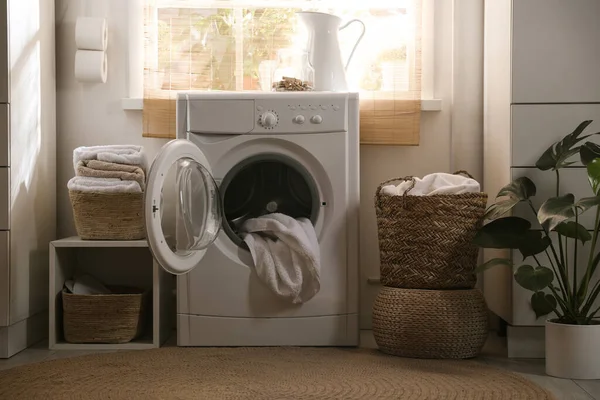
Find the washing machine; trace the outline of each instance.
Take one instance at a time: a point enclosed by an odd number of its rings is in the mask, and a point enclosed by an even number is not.
[[[359,106],[357,93],[301,92],[192,92],[177,94],[177,139],[166,144],[156,157],[148,173],[145,210],[149,244],[155,258],[166,271],[177,275],[177,337],[179,346],[356,346],[359,340],[359,271]],[[279,211],[290,216],[308,218],[314,225],[319,243],[321,259],[320,292],[303,304],[292,304],[276,296],[256,275],[251,254],[238,233],[244,220]]]

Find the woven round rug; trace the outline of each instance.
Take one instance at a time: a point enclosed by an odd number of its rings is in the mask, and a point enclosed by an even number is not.
[[[553,398],[549,393],[533,383],[515,374],[490,367],[476,361],[406,359],[383,354],[375,350],[327,348],[165,348],[155,350],[108,353],[51,361],[19,367],[0,372],[0,399],[12,400],[27,399],[153,400],[164,399],[355,399],[408,399],[412,400],[459,399],[523,399],[532,400]]]

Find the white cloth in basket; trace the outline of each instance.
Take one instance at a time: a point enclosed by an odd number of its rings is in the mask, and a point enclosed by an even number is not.
[[[109,294],[112,292],[105,285],[92,275],[87,274],[83,274],[71,280],[67,280],[65,283],[65,287],[73,294],[88,295],[105,294]]]
[[[415,178],[415,184],[408,194],[414,196],[446,195],[451,194],[475,193],[480,192],[480,184],[475,180],[471,178],[456,174],[440,173],[433,173],[420,178]],[[381,192],[386,195],[394,196],[398,195],[402,195],[411,187],[412,181],[405,181],[397,185],[387,185],[383,187]]]
[[[147,169],[147,161],[142,146],[132,145],[104,145],[100,146],[84,146],[76,148],[73,152],[73,166],[76,173],[79,161],[90,160],[97,160],[119,164],[134,165],[140,166],[145,172]]]
[[[69,190],[85,192],[104,193],[142,193],[142,189],[138,182],[135,181],[121,180],[117,178],[97,178],[77,176],[70,179],[67,186]]]

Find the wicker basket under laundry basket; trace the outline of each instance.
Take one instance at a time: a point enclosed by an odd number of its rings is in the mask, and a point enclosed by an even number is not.
[[[386,286],[419,289],[446,289],[473,288],[476,282],[476,278],[473,272],[477,263],[478,247],[472,243],[475,234],[481,225],[487,202],[487,193],[469,193],[453,195],[410,196],[411,187],[401,196],[392,196],[381,193],[385,185],[395,181],[414,181],[413,177],[392,179],[384,182],[377,189],[375,199],[379,241],[381,283]]]
[[[70,190],[69,195],[73,210],[75,224],[78,234],[82,239],[103,240],[136,240],[145,238],[144,193],[92,193]]]
[[[63,289],[62,293],[63,309],[63,327],[65,340],[70,343],[128,343],[143,333],[147,296],[142,290],[122,287],[111,287],[113,294],[88,295],[73,294]]]
[[[386,353],[404,357],[423,358],[446,358],[459,359],[475,357],[480,353],[488,334],[488,315],[484,297],[478,289],[452,290],[425,290],[382,287],[373,305],[373,333],[380,350]]]

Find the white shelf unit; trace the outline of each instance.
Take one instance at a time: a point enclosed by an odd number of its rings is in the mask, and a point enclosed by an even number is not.
[[[175,312],[174,295],[175,282],[174,277],[164,271],[154,259],[145,240],[125,241],[93,240],[82,240],[78,236],[50,242],[49,290],[49,348],[55,350],[130,350],[158,348],[167,340],[173,328]],[[74,344],[64,341],[62,323],[62,298],[61,294],[65,281],[73,277],[76,271],[82,273],[89,273],[108,285],[132,286],[150,290],[152,294],[151,321],[147,325],[146,332],[139,338],[129,343],[121,344]]]
[[[597,132],[600,128],[600,43],[600,25],[596,22],[600,11],[600,2],[596,0],[563,1],[557,0],[494,0],[485,2],[484,117],[484,191],[494,197],[502,187],[518,177],[528,177],[534,181],[538,191],[533,201],[536,208],[555,192],[556,179],[554,173],[539,171],[535,166],[537,159],[547,148],[570,132],[584,120],[594,120],[585,132]],[[544,318],[537,318],[530,305],[531,293],[514,282],[513,269],[497,267],[485,272],[483,285],[488,308],[507,323],[508,354],[509,358],[544,358]],[[583,165],[577,163],[561,172],[561,194],[573,193],[576,199],[593,195]],[[504,250],[485,249],[484,258],[513,258],[519,266],[523,262],[521,255]],[[531,220],[535,229],[539,226],[528,208],[517,206],[512,214]],[[581,251],[578,266],[582,272],[586,266],[585,251]],[[581,223],[590,230],[594,221],[584,214]],[[595,136],[588,139],[600,144],[600,138]]]

